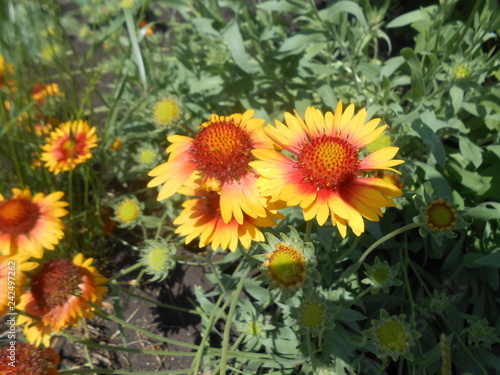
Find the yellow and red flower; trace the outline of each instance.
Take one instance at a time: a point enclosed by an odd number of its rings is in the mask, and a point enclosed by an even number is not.
[[[39,266],[37,262],[26,262],[15,257],[0,256],[0,316],[4,315],[9,311],[13,311],[16,304],[23,291],[26,281],[25,271],[31,270]]]
[[[0,349],[0,374],[7,375],[58,375],[57,365],[59,364],[60,357],[55,350],[49,347],[42,349],[26,343],[16,342],[14,346],[9,342]],[[12,360],[13,356],[15,360]]]
[[[55,192],[46,196],[42,193],[37,193],[32,197],[29,189],[22,190],[18,189],[12,189],[13,196],[9,199],[5,199],[0,193],[0,254],[8,256],[16,256],[21,259],[26,259],[30,257],[41,258],[43,254],[43,248],[53,251],[54,247],[64,235],[64,226],[60,218],[69,213],[64,207],[68,206],[68,203],[60,200],[64,194],[63,192]]]
[[[387,206],[396,206],[391,199],[403,193],[392,183],[366,174],[371,171],[388,170],[398,172],[391,167],[404,162],[392,159],[398,151],[398,147],[384,147],[364,157],[361,152],[364,147],[377,139],[388,126],[377,127],[381,119],[373,119],[365,124],[367,113],[364,108],[354,116],[354,105],[349,105],[343,113],[340,101],[334,113],[328,112],[324,115],[317,109],[310,107],[306,110],[305,121],[297,114],[285,113],[286,125],[277,120],[276,127],[269,126],[265,131],[279,147],[286,150],[287,154],[267,149],[251,151],[259,160],[249,163],[261,176],[257,184],[263,193],[286,202],[288,206],[301,205],[305,220],[316,218],[319,224],[323,225],[330,215],[333,225],[337,226],[341,235],[345,237],[349,225],[357,236],[364,232],[364,218],[377,222],[382,214],[381,208]]]
[[[4,56],[0,54],[0,88],[4,86],[10,86],[14,85],[14,82],[12,78],[14,72],[12,66],[12,64],[6,62]]]
[[[233,217],[239,225],[245,222],[245,215],[254,218],[267,216],[266,207],[267,202],[266,198],[261,196],[255,185],[258,175],[248,164],[256,158],[252,154],[253,149],[271,149],[273,145],[271,140],[266,136],[263,130],[264,120],[253,118],[253,111],[249,110],[242,114],[233,114],[229,116],[212,115],[209,121],[202,124],[200,130],[194,138],[176,135],[167,138],[172,143],[165,151],[170,154],[167,162],[162,164],[150,171],[149,175],[155,177],[147,186],[153,187],[163,184],[158,196],[158,200],[166,199],[181,189],[188,179],[198,175],[201,179],[201,188],[205,190],[214,191],[220,194],[220,213],[224,223],[230,223]]]
[[[252,241],[261,242],[265,240],[264,234],[258,229],[264,227],[270,227],[276,225],[275,218],[285,219],[284,217],[275,210],[272,212],[265,208],[266,216],[254,218],[246,214],[243,214],[243,220],[240,224],[234,217],[227,223],[223,220],[221,213],[220,204],[221,196],[215,192],[205,192],[204,196],[187,200],[183,204],[184,209],[181,213],[174,221],[174,225],[179,225],[175,232],[186,237],[186,245],[196,238],[200,236],[199,243],[200,248],[210,244],[215,251],[219,246],[224,250],[229,249],[234,253],[239,243],[248,250]]]
[[[89,124],[85,121],[70,121],[62,124],[52,132],[47,139],[48,143],[42,147],[42,151],[41,160],[45,162],[46,167],[55,174],[74,169],[77,165],[85,162],[92,157],[90,149],[97,146],[97,137],[95,127],[90,128]]]
[[[81,318],[92,318],[94,308],[88,303],[100,304],[108,289],[103,285],[108,281],[98,271],[95,267],[91,266],[93,258],[85,259],[80,252],[72,261],[64,259],[54,259],[41,264],[35,275],[31,278],[31,290],[23,295],[17,308],[40,319],[37,321],[25,315],[18,315],[17,325],[25,324],[24,333],[29,343],[38,346],[42,344],[49,347],[51,332],[56,333],[70,324],[77,325]]]
[[[63,96],[59,88],[58,84],[54,83],[48,84],[40,84],[36,83],[33,88],[32,93],[32,99],[36,101],[38,105],[42,104],[45,98],[53,96]]]

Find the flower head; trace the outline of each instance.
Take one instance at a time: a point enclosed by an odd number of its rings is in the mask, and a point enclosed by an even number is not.
[[[54,174],[75,169],[77,165],[85,162],[92,157],[90,149],[97,146],[97,137],[95,127],[90,128],[89,124],[85,121],[72,121],[61,124],[58,128],[53,131],[47,139],[48,143],[42,147],[42,151],[41,160],[45,162],[45,166]]]
[[[157,124],[161,126],[171,126],[175,124],[179,120],[181,116],[181,112],[180,105],[178,101],[172,98],[165,98],[167,99],[162,99],[156,103],[153,112],[153,116]]]
[[[38,322],[25,315],[18,315],[17,325],[25,324],[24,333],[30,343],[39,346],[41,342],[44,346],[49,346],[51,332],[58,332],[69,324],[76,325],[81,318],[92,318],[94,308],[88,303],[100,304],[108,289],[103,285],[107,280],[92,266],[93,258],[85,259],[80,252],[72,261],[58,258],[42,263],[31,279],[31,290],[23,295],[17,308],[39,318]]]
[[[68,206],[67,202],[59,201],[65,193],[61,192],[55,192],[46,196],[42,193],[35,194],[32,198],[29,190],[12,189],[13,196],[9,199],[5,199],[0,193],[0,253],[9,256],[16,256],[26,259],[30,257],[41,258],[43,254],[43,248],[53,251],[54,247],[64,235],[63,231],[64,226],[60,218],[69,213],[64,207]]]
[[[215,250],[219,247],[223,250],[229,249],[235,252],[239,243],[248,250],[252,241],[261,242],[265,240],[264,236],[259,228],[266,227],[270,227],[276,225],[275,218],[285,218],[273,208],[273,204],[269,204],[268,208],[265,208],[265,216],[255,218],[243,213],[243,219],[241,223],[234,218],[227,222],[223,219],[220,207],[222,198],[218,193],[211,191],[199,191],[196,198],[189,199],[183,203],[184,210],[181,213],[174,221],[174,225],[179,225],[175,232],[186,237],[186,244],[190,243],[193,239],[199,237],[199,248],[209,245]]]
[[[153,167],[159,163],[161,158],[159,153],[157,149],[150,145],[146,144],[138,147],[138,148],[135,154],[135,159],[141,168],[142,169],[149,169]]]
[[[388,293],[390,286],[398,286],[402,285],[402,281],[396,279],[397,274],[398,272],[399,264],[393,267],[391,267],[387,261],[381,262],[377,256],[373,265],[371,266],[365,263],[365,267],[366,269],[365,273],[368,278],[362,280],[362,283],[369,284],[373,286],[372,293],[376,293],[382,289],[384,293]]]
[[[139,221],[142,216],[142,212],[144,208],[144,204],[138,201],[138,199],[134,196],[129,197],[123,197],[113,204],[112,206],[114,210],[114,215],[113,219],[119,223],[121,228],[129,228],[133,227],[138,224]]]
[[[63,96],[59,88],[59,85],[55,83],[47,84],[40,84],[36,83],[33,88],[32,93],[32,99],[36,101],[38,105],[42,104],[45,98],[53,96]]]
[[[261,244],[266,251],[266,254],[254,256],[257,260],[264,261],[259,269],[265,278],[271,281],[271,286],[292,292],[303,286],[307,278],[312,275],[314,279],[319,279],[319,274],[315,268],[317,264],[314,254],[314,248],[312,243],[304,243],[300,238],[295,228],[290,227],[290,237],[281,232],[280,239],[269,233],[265,233],[269,244]],[[286,294],[292,294],[287,292]]]
[[[326,328],[333,328],[334,324],[331,320],[333,314],[329,310],[323,298],[311,291],[304,294],[298,307],[292,307],[291,317],[297,322],[298,326],[297,334],[310,333],[313,337],[318,335]]]
[[[123,144],[123,141],[119,138],[115,138],[111,144],[110,149],[113,151],[118,151],[122,148]]]
[[[318,110],[311,107],[307,108],[304,121],[298,114],[285,113],[286,125],[277,120],[276,127],[269,126],[266,131],[276,144],[287,152],[286,154],[273,150],[256,150],[252,153],[260,160],[249,163],[261,176],[257,184],[263,193],[286,202],[288,206],[301,205],[305,220],[316,218],[319,224],[323,225],[330,215],[333,225],[337,226],[341,235],[345,238],[348,225],[357,236],[364,232],[364,218],[377,222],[382,214],[381,208],[395,205],[391,198],[399,196],[403,193],[394,184],[368,174],[373,171],[388,170],[398,172],[391,167],[404,162],[392,159],[398,151],[398,147],[384,147],[362,158],[362,149],[379,138],[388,125],[377,127],[381,119],[374,119],[365,123],[367,113],[364,108],[354,117],[354,106],[350,105],[342,113],[342,102],[338,103],[335,113],[328,112],[324,115]]]
[[[26,278],[25,271],[31,270],[37,267],[39,263],[33,262],[25,262],[24,260],[14,257],[0,256],[0,316],[4,316],[9,311],[13,311],[16,305],[26,283]]]
[[[0,373],[6,375],[58,375],[57,365],[58,365],[60,358],[56,351],[50,347],[42,349],[26,343],[18,342],[14,342],[15,344],[10,343],[3,346],[0,350]]]
[[[364,336],[371,338],[378,351],[376,355],[383,359],[389,356],[396,361],[400,355],[410,360],[414,359],[409,349],[414,345],[414,340],[420,337],[420,334],[404,321],[406,317],[404,314],[397,316],[389,316],[385,310],[380,310],[380,320],[372,320],[370,329],[363,331]]]
[[[147,186],[153,187],[163,184],[158,196],[158,200],[163,200],[178,192],[185,183],[194,176],[200,176],[202,189],[214,191],[220,194],[220,210],[223,221],[228,224],[234,217],[239,224],[244,224],[244,213],[253,218],[268,216],[265,209],[267,202],[266,198],[261,195],[255,184],[257,176],[254,170],[249,166],[249,162],[255,159],[251,151],[258,148],[272,148],[272,143],[265,135],[262,127],[264,120],[252,118],[253,111],[249,110],[242,114],[234,114],[230,116],[224,116],[212,115],[209,121],[202,124],[200,130],[194,138],[176,135],[167,138],[172,143],[167,149],[169,160],[150,171],[149,175],[155,177]]]
[[[467,65],[462,64],[458,64],[454,69],[453,72],[453,76],[456,81],[463,81],[470,77],[471,74],[469,69]]]
[[[1,88],[6,85],[11,87],[14,83],[14,82],[11,78],[14,72],[13,71],[12,64],[6,62],[4,56],[0,54],[0,88]]]
[[[462,221],[462,211],[457,211],[458,206],[450,204],[447,199],[442,199],[433,195],[432,199],[425,191],[423,196],[415,196],[415,203],[416,207],[419,211],[419,215],[414,218],[413,221],[421,225],[419,231],[420,235],[423,237],[430,233],[437,244],[441,246],[443,237],[454,238],[457,234],[453,231],[465,228],[468,225]]]
[[[145,268],[146,273],[152,276],[152,281],[162,282],[167,277],[170,270],[175,268],[176,262],[174,258],[177,251],[176,245],[169,243],[162,239],[157,240],[147,240],[146,245],[141,252],[141,263]]]
[[[492,343],[499,343],[499,337],[495,332],[495,328],[490,326],[488,322],[487,318],[481,319],[475,316],[469,315],[467,317],[468,326],[462,330],[461,334],[467,337],[467,341],[470,346],[475,346],[482,345],[490,350]]]
[[[238,303],[238,307],[236,311],[235,323],[236,329],[244,335],[243,343],[245,350],[249,350],[258,351],[263,345],[264,340],[268,337],[269,331],[275,330],[275,326],[266,321],[265,315],[259,312],[249,300],[240,300]]]

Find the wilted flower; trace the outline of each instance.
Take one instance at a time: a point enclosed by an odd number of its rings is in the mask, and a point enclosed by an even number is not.
[[[0,350],[0,374],[7,375],[58,375],[57,365],[58,365],[60,358],[56,351],[50,347],[42,349],[26,343],[19,342],[15,342],[14,346],[10,343],[3,346]]]
[[[28,341],[37,346],[41,344],[49,346],[51,332],[58,332],[69,324],[76,325],[81,318],[92,318],[94,308],[88,303],[100,304],[108,289],[104,285],[107,281],[92,264],[93,258],[84,259],[83,255],[80,253],[74,257],[73,261],[58,258],[42,263],[31,279],[31,290],[23,295],[17,309],[39,318],[36,320],[26,315],[18,315],[17,325],[24,325],[24,333]]]

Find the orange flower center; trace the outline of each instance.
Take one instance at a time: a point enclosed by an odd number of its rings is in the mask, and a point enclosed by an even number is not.
[[[31,290],[33,296],[41,310],[48,309],[64,305],[70,297],[76,295],[80,290],[79,286],[83,281],[84,276],[82,272],[84,269],[65,259],[54,259],[42,265],[37,274],[32,277]]]
[[[84,155],[87,153],[86,148],[86,143],[87,139],[85,133],[77,133],[73,138],[69,135],[64,137],[59,140],[58,145],[55,150],[55,157],[57,161],[63,160],[67,160],[75,157],[79,155]]]
[[[302,145],[297,161],[297,166],[303,176],[304,181],[308,182],[315,185],[319,188],[336,189],[341,187],[352,178],[356,176],[359,170],[358,167],[359,161],[358,154],[358,150],[354,147],[344,138],[333,136],[322,135]]]
[[[27,234],[34,228],[40,215],[40,210],[37,205],[28,200],[20,199],[13,199],[0,203],[0,232],[12,235]]]
[[[249,171],[248,163],[255,159],[250,151],[254,148],[251,138],[247,131],[236,125],[232,119],[218,122],[212,122],[206,127],[201,130],[194,139],[190,151],[192,158],[198,165],[197,169],[204,175],[215,179],[222,184],[231,180],[238,180]]]
[[[272,277],[279,285],[290,287],[299,286],[306,279],[306,264],[304,255],[292,245],[288,245],[282,242],[275,244],[275,250],[269,259],[269,270]]]
[[[443,200],[439,200],[430,204],[427,209],[425,216],[428,226],[436,230],[440,230],[442,231],[450,229],[455,225],[455,220],[458,215],[451,205]]]

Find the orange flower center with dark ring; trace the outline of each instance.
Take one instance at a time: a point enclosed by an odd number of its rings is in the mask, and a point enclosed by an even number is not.
[[[75,158],[80,155],[85,155],[87,152],[86,148],[87,142],[87,138],[85,133],[79,133],[72,136],[68,135],[60,139],[57,143],[57,145],[54,150],[54,156],[57,161],[66,160]]]
[[[298,250],[295,246],[286,244],[281,242],[274,246],[275,250],[269,258],[269,264],[268,268],[272,277],[279,285],[289,287],[299,287],[306,278],[306,263],[304,254]]]
[[[340,137],[323,135],[301,145],[300,154],[297,159],[296,165],[303,177],[303,180],[315,185],[320,189],[335,189],[340,188],[359,173],[358,165],[359,163],[358,150],[345,139]]]
[[[238,180],[249,171],[248,163],[256,158],[250,153],[254,148],[253,142],[248,132],[230,120],[218,122],[212,122],[198,133],[192,142],[190,152],[192,159],[197,165],[197,170],[205,176],[214,178],[221,184],[233,180]]]
[[[429,227],[433,229],[442,231],[450,229],[455,225],[455,220],[458,215],[451,205],[443,200],[439,200],[432,203],[427,207],[425,217],[427,223]]]
[[[40,215],[40,210],[37,205],[28,200],[22,199],[13,199],[0,203],[0,233],[4,233],[12,235],[29,234],[35,226]]]
[[[79,285],[83,282],[84,276],[84,269],[65,259],[54,259],[43,264],[37,273],[33,276],[31,286],[31,291],[35,300],[42,311],[45,309],[51,309],[65,304],[71,296],[77,295],[80,291]]]

